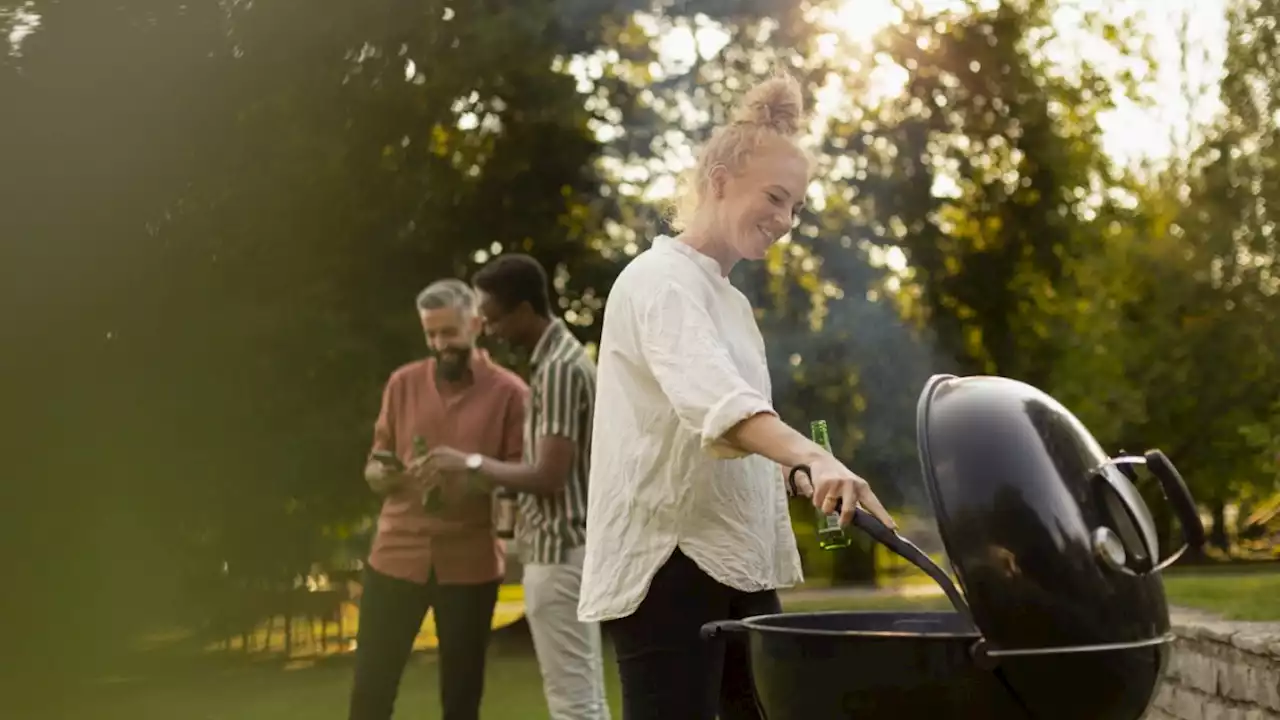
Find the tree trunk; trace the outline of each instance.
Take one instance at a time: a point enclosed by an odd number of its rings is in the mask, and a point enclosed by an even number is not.
[[[1225,501],[1215,497],[1210,503],[1212,515],[1212,529],[1208,539],[1210,544],[1229,554],[1230,550],[1230,541],[1225,519]]]

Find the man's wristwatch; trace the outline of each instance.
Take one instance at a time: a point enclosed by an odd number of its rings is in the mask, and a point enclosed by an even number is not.
[[[484,457],[478,453],[470,453],[465,458],[465,465],[470,477],[468,485],[479,492],[487,492],[491,490],[492,486],[491,480],[479,472],[483,464]]]

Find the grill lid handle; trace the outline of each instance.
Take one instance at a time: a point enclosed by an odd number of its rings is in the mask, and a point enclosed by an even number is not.
[[[1140,456],[1124,455],[1110,460],[1107,464],[1116,467],[1131,482],[1136,481],[1133,465],[1145,465],[1160,484],[1163,493],[1178,519],[1184,541],[1181,547],[1162,560],[1158,560],[1158,548],[1151,548],[1152,558],[1151,564],[1136,571],[1127,568],[1122,563],[1108,562],[1108,566],[1126,574],[1141,575],[1161,571],[1179,559],[1189,548],[1202,546],[1205,541],[1205,531],[1194,501],[1181,475],[1166,455],[1158,449],[1153,449]],[[1095,550],[1100,550],[1105,533],[1095,532]],[[1131,506],[1132,501],[1117,492],[1117,496],[1125,506]]]
[[[1178,517],[1184,539],[1184,545],[1167,559],[1158,564],[1156,569],[1162,569],[1176,560],[1190,547],[1201,547],[1205,541],[1205,531],[1194,501],[1182,477],[1174,465],[1162,451],[1156,449],[1145,452],[1146,465],[1161,484],[1164,494]]]
[[[916,545],[887,526],[874,516],[860,507],[855,507],[851,523],[868,535],[911,563],[935,581],[945,593],[955,610],[964,618],[970,627],[976,628],[970,609],[963,596],[947,574]],[[811,478],[811,471],[808,465],[797,465],[790,470],[788,479],[793,495],[799,495],[796,480],[797,473],[802,472]],[[842,500],[837,500],[836,513],[841,513]]]

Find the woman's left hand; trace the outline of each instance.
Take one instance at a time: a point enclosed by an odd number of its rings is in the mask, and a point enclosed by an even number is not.
[[[852,520],[854,511],[859,505],[892,530],[897,530],[897,524],[872,491],[868,482],[850,470],[842,463],[828,453],[810,465],[814,490],[812,499],[814,506],[826,514],[834,513],[838,501],[841,506],[840,517],[840,526],[847,526]]]

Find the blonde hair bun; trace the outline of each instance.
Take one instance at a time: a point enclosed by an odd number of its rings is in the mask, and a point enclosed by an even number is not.
[[[735,124],[752,125],[773,130],[781,135],[790,137],[798,133],[802,121],[803,107],[803,97],[799,83],[791,75],[782,74],[766,80],[750,89],[733,112],[733,120]]]

